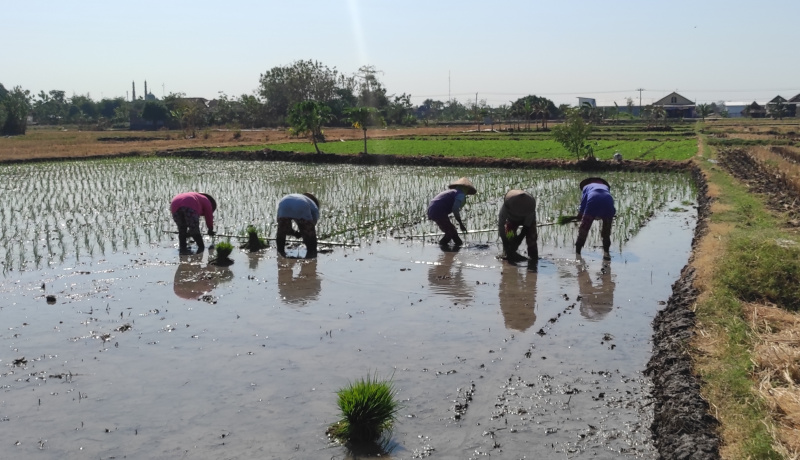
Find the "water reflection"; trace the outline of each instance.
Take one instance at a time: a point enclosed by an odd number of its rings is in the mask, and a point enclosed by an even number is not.
[[[603,319],[613,308],[613,302],[615,283],[612,276],[610,263],[604,262],[599,272],[596,273],[596,284],[594,284],[587,265],[583,258],[579,256],[578,261],[578,276],[579,290],[581,298],[580,303],[580,312],[582,316],[591,321],[598,321]]]
[[[180,262],[175,273],[173,286],[175,294],[180,298],[189,299],[196,299],[205,294],[214,290],[219,284],[233,279],[233,274],[229,268],[212,265],[203,265],[203,254],[189,254],[180,256]]]
[[[504,263],[500,281],[499,296],[500,307],[504,318],[506,328],[521,331],[525,331],[533,325],[536,319],[535,308],[537,276],[537,272],[533,270],[520,270],[515,264]]]
[[[278,269],[278,288],[281,299],[288,304],[301,304],[318,298],[321,290],[321,281],[317,274],[317,259],[304,259],[277,257]],[[299,270],[295,276],[295,270],[299,265]]]
[[[457,303],[466,303],[472,300],[473,296],[473,292],[464,278],[463,273],[463,265],[456,262],[456,257],[458,253],[458,249],[443,250],[438,257],[437,262],[429,266],[428,273],[428,280],[431,287],[435,292],[449,296]]]

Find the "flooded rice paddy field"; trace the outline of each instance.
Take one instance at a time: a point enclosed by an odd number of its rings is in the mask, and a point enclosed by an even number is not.
[[[612,186],[620,216],[615,222],[611,262],[602,262],[597,228],[579,260],[573,253],[575,226],[541,226],[538,273],[499,260],[500,249],[494,232],[470,234],[460,252],[443,252],[432,237],[404,237],[435,233],[435,227],[423,219],[426,202],[458,176],[469,176],[481,193],[470,197],[463,214],[470,229],[492,229],[503,193],[516,186],[537,195],[540,223],[576,211],[580,173],[439,168],[321,166],[274,163],[179,160],[131,160],[0,166],[0,259],[4,269],[0,284],[0,421],[9,454],[22,458],[350,458],[353,454],[327,440],[324,429],[337,420],[336,390],[369,373],[392,378],[403,406],[384,458],[585,458],[655,458],[649,431],[652,414],[644,370],[650,353],[651,322],[687,260],[695,221],[694,191],[686,174],[605,174]],[[274,247],[254,254],[235,250],[231,267],[208,265],[209,253],[179,257],[168,206],[171,196],[184,190],[208,191],[218,199],[218,233],[238,235],[251,223],[273,237],[275,204],[282,194],[309,190],[323,202],[319,232],[327,240],[357,244],[353,247],[334,246],[315,260],[279,258]],[[303,247],[287,252],[302,256]]]

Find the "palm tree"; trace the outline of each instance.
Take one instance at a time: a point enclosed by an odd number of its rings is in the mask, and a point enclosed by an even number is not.
[[[698,115],[700,115],[703,121],[711,112],[711,106],[708,104],[700,104],[698,105],[697,106],[697,111]]]
[[[345,112],[348,116],[348,121],[356,128],[362,129],[364,137],[364,154],[367,154],[367,130],[369,126],[373,126],[378,124],[382,125],[385,123],[384,119],[380,116],[378,110],[373,107],[353,107],[346,110]]]
[[[549,104],[546,99],[542,98],[534,103],[534,110],[539,116],[540,114],[542,127],[544,129],[548,128],[547,127],[547,121],[549,114]]]

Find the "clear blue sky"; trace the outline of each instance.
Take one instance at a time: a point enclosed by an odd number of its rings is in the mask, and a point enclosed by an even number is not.
[[[428,98],[446,101],[450,96],[464,102],[480,99],[495,107],[532,93],[560,103],[576,104],[578,96],[595,97],[599,103],[624,105],[626,96],[638,103],[640,87],[643,105],[676,91],[697,102],[768,100],[778,94],[788,98],[800,93],[800,61],[798,57],[800,0],[764,0],[747,2],[736,0],[604,0],[558,1],[386,0],[212,1],[0,0],[0,82],[9,88],[19,85],[35,93],[57,89],[73,94],[89,94],[95,100],[126,95],[135,80],[137,94],[142,95],[145,79],[149,90],[158,97],[173,92],[212,99],[221,91],[232,97],[256,92],[262,72],[309,58],[351,75],[362,65],[371,65],[383,72],[379,77],[390,94],[410,93],[415,105]]]

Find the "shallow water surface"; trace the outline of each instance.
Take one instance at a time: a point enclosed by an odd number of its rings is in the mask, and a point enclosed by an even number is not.
[[[641,375],[649,355],[650,323],[688,257],[694,217],[667,211],[658,214],[604,264],[597,249],[588,249],[579,261],[567,248],[541,247],[538,273],[498,260],[499,248],[470,245],[457,252],[444,252],[430,242],[381,239],[357,248],[338,248],[311,261],[278,258],[273,247],[258,254],[234,252],[234,265],[224,268],[206,265],[208,255],[178,257],[174,241],[100,259],[6,276],[0,288],[2,395],[0,414],[7,452],[18,458],[347,458],[347,450],[328,442],[324,429],[337,419],[335,392],[350,381],[374,373],[393,379],[403,406],[392,438],[390,458],[479,458],[486,455],[508,458],[656,457],[649,440],[648,380]],[[45,294],[56,295],[56,304],[47,304]]]

